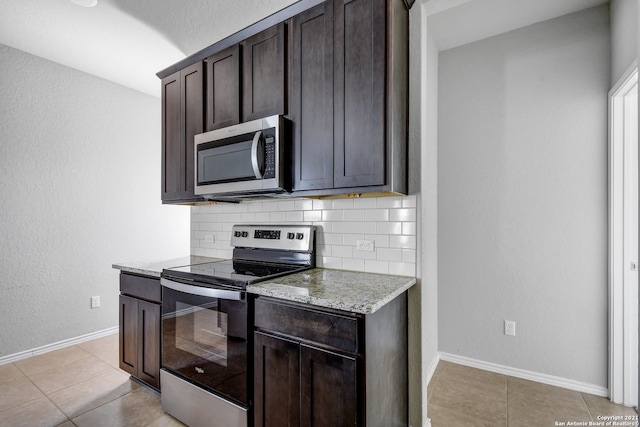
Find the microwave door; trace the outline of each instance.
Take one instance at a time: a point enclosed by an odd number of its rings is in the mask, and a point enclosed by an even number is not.
[[[197,186],[236,182],[251,181],[261,178],[264,167],[264,149],[260,132],[229,138],[233,141],[225,140],[202,144],[197,148]]]

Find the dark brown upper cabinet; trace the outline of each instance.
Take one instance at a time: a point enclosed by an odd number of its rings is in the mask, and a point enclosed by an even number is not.
[[[242,89],[243,93],[242,116],[242,121],[248,121],[273,115],[286,113],[286,101],[287,97],[286,86],[286,40],[285,23],[280,23],[242,42],[243,61],[242,66]]]
[[[334,157],[333,134],[333,1],[327,1],[292,18],[290,41],[291,75],[290,110],[289,117],[294,124],[293,137],[293,177],[295,190],[308,190],[333,188],[333,161]]]
[[[208,131],[236,124],[240,122],[240,64],[241,60],[240,51],[240,45],[234,45],[211,56],[205,60],[207,77],[206,114],[207,118],[206,125],[206,130]]]
[[[207,116],[206,129],[212,130],[248,121],[286,112],[286,68],[285,23],[283,22],[213,55],[205,59],[207,79],[206,111]]]
[[[204,75],[202,62],[198,62],[163,79],[162,84],[162,179],[161,198],[164,203],[189,203],[202,201],[202,198],[194,195],[194,181],[193,136],[204,131],[204,98],[203,87]]]
[[[290,117],[294,125],[294,194],[316,196],[349,193],[385,192],[407,194],[406,163],[408,114],[408,11],[403,0],[327,0],[326,2],[292,18],[290,53],[292,63]]]

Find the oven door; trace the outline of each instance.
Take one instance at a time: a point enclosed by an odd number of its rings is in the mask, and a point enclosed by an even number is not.
[[[248,407],[248,377],[247,372],[248,332],[246,292],[221,287],[215,288],[194,285],[162,278],[162,367],[174,374],[188,381],[244,407]]]

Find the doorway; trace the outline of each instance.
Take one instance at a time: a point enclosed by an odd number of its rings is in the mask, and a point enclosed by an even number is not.
[[[639,372],[638,367],[639,338],[638,319],[639,304],[638,297],[638,146],[638,67],[636,61],[609,93],[609,121],[610,125],[609,152],[609,278],[610,332],[609,384],[610,398],[615,403],[638,407]]]

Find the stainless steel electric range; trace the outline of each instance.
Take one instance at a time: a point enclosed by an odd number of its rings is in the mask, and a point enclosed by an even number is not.
[[[162,405],[165,411],[192,427],[204,426],[217,427],[246,427],[250,423],[252,408],[252,320],[246,290],[249,284],[312,268],[315,264],[315,226],[270,225],[234,225],[231,232],[233,259],[166,269],[162,271],[162,367],[161,371]]]

